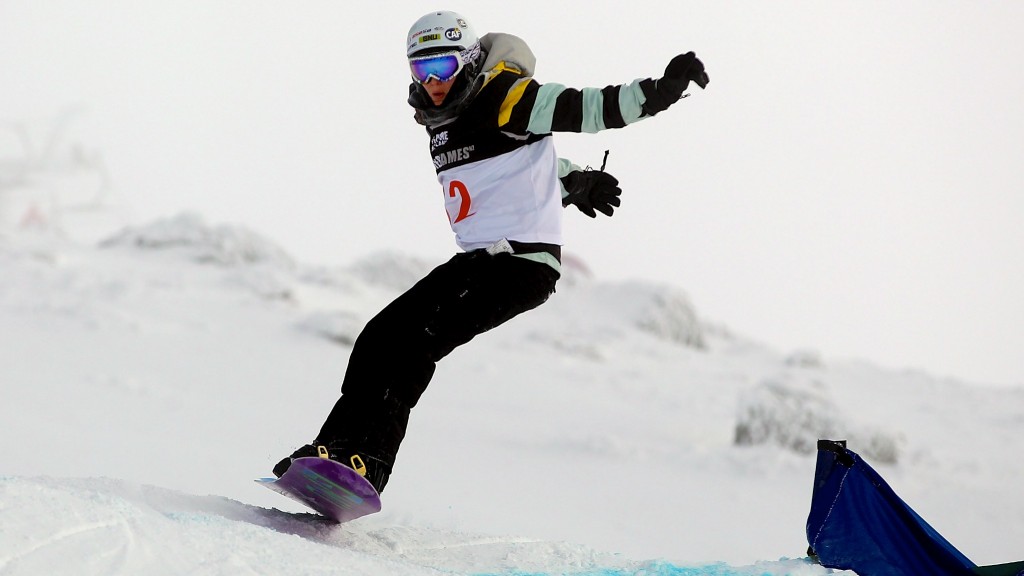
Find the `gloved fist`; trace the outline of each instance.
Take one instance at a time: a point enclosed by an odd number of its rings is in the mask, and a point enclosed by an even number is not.
[[[597,210],[609,217],[613,215],[614,208],[620,206],[621,189],[616,178],[604,171],[584,170],[575,170],[560,179],[568,194],[562,199],[563,207],[573,204],[582,212],[592,218],[596,218]]]
[[[656,80],[648,79],[642,81],[640,85],[646,98],[643,108],[646,115],[652,116],[666,109],[681,98],[691,80],[703,89],[708,85],[709,79],[702,62],[696,57],[693,51],[674,57],[667,66],[663,77]]]
[[[705,71],[703,63],[696,57],[695,53],[691,51],[673,58],[667,66],[663,77],[656,82],[657,89],[665,98],[671,102],[678,100],[691,81],[695,83],[703,90],[709,82],[709,77]]]

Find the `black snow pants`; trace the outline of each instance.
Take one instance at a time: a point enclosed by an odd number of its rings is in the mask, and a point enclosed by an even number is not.
[[[340,445],[385,463],[390,471],[406,431],[410,413],[429,383],[439,361],[457,347],[512,318],[545,302],[554,291],[559,273],[549,265],[504,253],[492,255],[483,250],[458,254],[437,268],[386,307],[366,325],[354,344],[341,390],[342,394],[322,426],[316,443]]]

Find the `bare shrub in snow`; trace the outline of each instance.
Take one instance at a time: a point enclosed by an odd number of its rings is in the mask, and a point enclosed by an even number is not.
[[[902,436],[893,434],[878,430],[850,432],[849,436],[849,446],[858,450],[861,454],[877,463],[897,464],[903,451],[904,440]]]
[[[815,454],[818,439],[848,439],[850,447],[876,463],[897,464],[901,451],[902,437],[892,433],[852,425],[835,402],[831,399],[827,386],[819,380],[789,374],[781,378],[768,380],[741,394],[734,440],[737,445],[773,444],[801,454]]]
[[[795,381],[768,380],[741,395],[734,442],[738,445],[775,444],[799,453],[809,454],[815,452],[818,438],[834,438],[839,432],[839,410],[828,397],[826,387],[818,380],[800,379]]]

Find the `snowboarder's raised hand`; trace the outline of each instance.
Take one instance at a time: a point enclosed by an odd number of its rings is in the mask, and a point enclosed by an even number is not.
[[[663,78],[658,81],[658,89],[666,94],[666,96],[676,95],[676,100],[684,92],[689,82],[694,82],[703,90],[709,82],[709,78],[702,63],[692,51],[673,58],[667,66]]]
[[[642,106],[648,115],[653,115],[666,109],[681,98],[689,83],[694,82],[703,90],[710,81],[703,64],[696,56],[694,52],[688,52],[673,58],[667,66],[665,70],[664,76],[654,81],[652,90],[648,89],[644,90],[647,100]]]
[[[568,194],[562,198],[563,207],[573,204],[582,212],[592,218],[596,218],[597,210],[611,218],[614,211],[620,204],[621,189],[616,178],[604,171],[584,170],[575,170],[561,178],[562,184]]]

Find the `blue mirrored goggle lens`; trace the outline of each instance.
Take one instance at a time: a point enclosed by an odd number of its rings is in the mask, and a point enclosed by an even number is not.
[[[409,61],[410,67],[414,78],[422,84],[433,77],[442,82],[449,80],[457,74],[461,66],[461,62],[457,54],[446,54]]]

